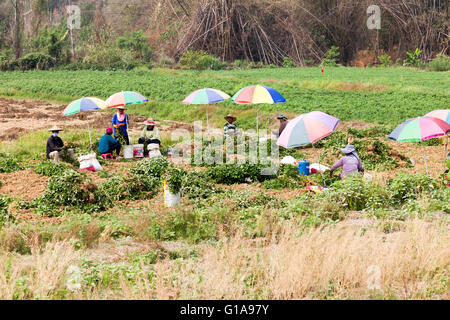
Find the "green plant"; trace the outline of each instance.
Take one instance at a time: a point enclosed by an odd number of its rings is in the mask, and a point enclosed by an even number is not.
[[[25,169],[24,168],[15,158],[11,156],[7,156],[6,158],[0,157],[0,173],[9,173],[21,170]]]
[[[0,195],[0,228],[8,221],[14,221],[14,216],[10,215],[8,212],[8,208],[10,201],[11,200],[7,198],[1,194]]]
[[[383,67],[390,67],[392,65],[392,61],[391,56],[388,55],[388,54],[384,54],[378,57],[378,61],[380,62]]]
[[[31,70],[35,69],[40,70],[47,70],[55,66],[56,62],[55,58],[52,57],[46,54],[40,53],[30,53],[26,55],[17,60],[18,67],[22,70]]]
[[[60,175],[64,172],[68,170],[72,170],[66,165],[61,163],[57,163],[46,161],[42,161],[38,163],[37,163],[34,169],[36,173],[50,177],[53,176]]]
[[[205,51],[201,50],[187,50],[180,59],[180,64],[184,67],[188,69],[197,70],[207,70],[205,69],[218,70],[223,69],[227,64],[222,62],[217,58],[209,54]]]
[[[190,199],[206,199],[217,193],[223,192],[223,189],[219,188],[216,184],[212,182],[204,172],[198,171],[192,171],[184,176],[182,187],[182,195]]]
[[[388,182],[388,191],[392,204],[397,205],[401,205],[405,203],[409,200],[413,200],[417,198],[417,196],[424,192],[430,192],[437,189],[438,185],[436,181],[427,175],[410,175],[403,173],[399,174]]]
[[[444,54],[438,54],[428,65],[431,70],[433,71],[442,72],[449,71],[450,69],[450,57]]]
[[[404,66],[409,66],[416,67],[419,65],[420,61],[419,57],[423,51],[416,48],[415,51],[408,51],[406,52],[407,58],[404,60],[403,65]]]
[[[178,168],[174,167],[169,167],[168,169],[163,176],[165,181],[167,182],[169,189],[170,193],[176,194],[181,191],[183,179],[186,175],[187,174],[185,170],[183,169]]]
[[[327,52],[325,55],[325,56],[322,61],[322,65],[325,66],[337,67],[337,63],[340,57],[339,47],[333,45]]]
[[[207,172],[208,177],[217,183],[227,184],[244,183],[251,183],[257,181],[261,182],[265,180],[269,179],[273,176],[266,175],[262,175],[262,170],[264,166],[257,164],[250,164],[246,163],[241,165],[235,164],[225,164],[216,166],[208,169]]]
[[[287,57],[284,57],[282,65],[285,68],[293,68],[297,66],[295,62],[295,60],[294,62],[291,58]]]
[[[117,38],[116,43],[119,48],[129,50],[134,53],[134,58],[137,59],[142,60],[146,62],[150,62],[153,57],[153,53],[148,44],[147,43],[147,38],[144,34],[143,30],[139,30],[135,32],[126,32],[124,36]]]

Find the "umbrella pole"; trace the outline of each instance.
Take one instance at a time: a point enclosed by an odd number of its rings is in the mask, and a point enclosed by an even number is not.
[[[426,171],[427,176],[428,175],[428,171],[427,162],[425,148],[426,147],[422,146],[423,147],[424,159]]]
[[[317,159],[317,162],[319,166],[319,170],[320,168],[320,159],[317,152],[316,148],[314,147],[314,143],[312,143],[312,145],[315,155]],[[322,183],[325,188],[326,186],[322,170],[321,171]]]
[[[92,150],[92,143],[91,132],[89,122],[88,120],[88,127],[89,135],[90,147],[91,152]]]
[[[206,106],[206,116],[207,128],[207,132],[209,132],[209,121],[208,110],[208,106]]]
[[[259,139],[259,123],[258,108],[258,104],[257,106],[256,118],[257,132],[257,136]]]
[[[445,154],[444,155],[444,164],[447,158],[447,153],[448,147],[449,137],[447,133],[446,138],[446,140],[444,150]]]

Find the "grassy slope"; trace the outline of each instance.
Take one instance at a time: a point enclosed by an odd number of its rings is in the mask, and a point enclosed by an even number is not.
[[[297,114],[314,110],[320,110],[336,116],[343,120],[356,120],[389,124],[395,124],[408,118],[422,115],[434,109],[449,107],[450,78],[448,73],[427,72],[402,68],[373,68],[369,69],[353,68],[329,68],[322,74],[318,68],[302,68],[288,69],[279,68],[273,69],[238,70],[224,71],[188,71],[163,69],[108,72],[86,71],[69,72],[65,71],[44,71],[0,73],[0,95],[24,98],[36,98],[65,103],[82,96],[97,96],[105,99],[112,93],[123,90],[137,91],[149,97],[151,102],[141,106],[133,106],[129,112],[176,120],[192,121],[201,118],[205,107],[184,106],[181,102],[190,92],[203,87],[211,87],[223,90],[231,95],[244,86],[258,83],[272,87],[280,91],[288,101],[283,104],[260,106],[268,118],[281,111]],[[211,107],[213,122],[218,125],[223,122],[222,117],[232,109],[241,117],[241,126],[246,127],[253,123],[254,107],[238,105],[225,101],[224,106],[218,105]]]

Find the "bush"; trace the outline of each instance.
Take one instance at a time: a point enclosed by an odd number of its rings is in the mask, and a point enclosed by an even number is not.
[[[86,69],[101,70],[99,71],[108,70],[130,70],[136,67],[138,64],[130,51],[121,49],[113,46],[103,46],[99,47],[96,47],[90,50],[86,57],[83,60],[82,67]]]
[[[388,54],[384,54],[380,56],[379,55],[378,60],[383,67],[390,67],[392,65],[392,61],[391,56],[387,55]]]
[[[33,69],[42,70],[47,70],[55,66],[56,62],[55,58],[54,58],[49,55],[37,52],[38,53],[30,53],[17,60],[17,64],[21,71],[22,70],[35,70]]]
[[[187,197],[190,199],[206,199],[217,193],[223,192],[223,190],[210,180],[206,173],[198,171],[191,171],[190,173],[184,176],[182,190],[181,188],[182,195]]]
[[[0,173],[9,173],[21,170],[25,169],[24,168],[16,159],[10,156],[9,156],[5,158],[1,157],[0,160]]]
[[[68,170],[72,170],[68,166],[60,163],[55,163],[47,161],[42,161],[37,164],[34,170],[38,174],[50,177],[60,175],[64,172]]]
[[[297,64],[292,59],[288,57],[284,57],[282,65],[285,68],[293,68],[297,66]]]
[[[139,30],[135,32],[126,32],[124,36],[117,38],[116,43],[119,48],[128,50],[132,52],[135,59],[142,60],[146,62],[150,62],[153,57],[153,52],[147,43],[147,38],[144,34],[142,30]]]
[[[218,70],[222,69],[227,65],[217,58],[209,54],[205,51],[201,50],[187,50],[183,55],[180,60],[180,64],[184,67],[191,70],[205,70],[207,69]]]
[[[180,169],[175,167],[171,167],[165,172],[164,176],[164,180],[167,182],[169,190],[172,194],[176,194],[181,191],[183,180],[187,173],[184,169]]]
[[[335,67],[339,65],[337,63],[340,57],[339,47],[337,46],[332,46],[326,54],[322,61],[323,66],[330,66]]]
[[[165,173],[169,166],[169,161],[165,158],[157,158],[151,159],[147,158],[138,162],[135,166],[130,169],[131,173],[140,176],[149,176],[157,178],[161,178],[164,173]]]
[[[409,200],[417,199],[417,196],[424,192],[430,192],[436,189],[438,186],[437,182],[427,175],[410,175],[402,173],[397,175],[394,179],[389,179],[387,191],[390,196],[391,203],[394,205],[401,205]]]
[[[244,183],[262,182],[268,179],[273,178],[273,176],[263,175],[262,176],[261,172],[264,167],[258,164],[251,164],[245,163],[247,164],[236,165],[238,164],[225,164],[214,167],[207,170],[207,176],[217,183],[227,184]]]
[[[410,51],[406,52],[407,56],[408,57],[404,60],[403,65],[404,66],[408,67],[409,66],[414,67],[418,67],[420,63],[420,61],[419,57],[422,52],[422,50],[420,50],[417,48],[416,47],[415,51]]]
[[[9,220],[14,220],[14,217],[8,213],[8,207],[10,200],[4,196],[0,194],[0,228]]]
[[[433,71],[442,72],[449,71],[450,69],[450,57],[445,55],[446,54],[438,54],[435,59],[434,59],[428,64],[429,68]]]

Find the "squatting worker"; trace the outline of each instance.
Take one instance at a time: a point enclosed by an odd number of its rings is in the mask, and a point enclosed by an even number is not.
[[[129,119],[128,115],[125,112],[126,108],[124,106],[121,106],[117,107],[117,113],[113,115],[112,123],[114,136],[117,140],[118,130],[120,130],[120,131],[124,137],[127,145],[129,145],[129,139],[127,129],[128,129]]]
[[[141,144],[147,143],[148,144],[157,144],[161,145],[161,139],[159,134],[159,130],[157,126],[159,123],[155,121],[152,118],[148,118],[143,124],[145,125],[142,131],[141,138],[139,138],[138,143]]]
[[[340,151],[346,155],[339,160],[331,167],[330,172],[330,177],[332,177],[333,173],[337,168],[342,167],[341,179],[343,179],[347,176],[356,173],[354,172],[359,172],[364,173],[364,169],[362,165],[361,161],[353,145],[348,144],[344,149]]]
[[[289,122],[287,118],[284,114],[279,115],[277,118],[280,122],[279,133],[278,131],[278,136],[280,136]]]
[[[49,129],[49,130],[53,134],[48,138],[46,148],[46,157],[54,162],[59,162],[63,155],[63,154],[62,150],[64,146],[64,142],[63,141],[59,136],[59,132],[63,131],[64,130],[60,128],[56,125]],[[67,149],[69,157],[73,160],[75,158],[73,149]]]
[[[119,156],[121,148],[121,144],[115,139],[112,136],[113,132],[113,128],[107,128],[106,131],[105,135],[102,136],[99,142],[98,151],[101,154],[113,153],[113,151],[116,151],[116,155]]]
[[[229,113],[228,115],[224,117],[227,122],[225,123],[224,128],[224,135],[225,137],[230,136],[234,136],[238,134],[238,129],[236,125],[233,123],[238,119]]]

